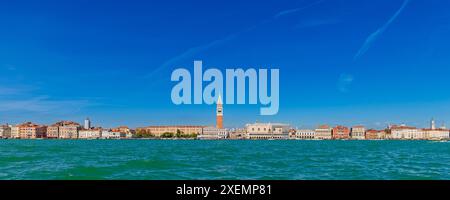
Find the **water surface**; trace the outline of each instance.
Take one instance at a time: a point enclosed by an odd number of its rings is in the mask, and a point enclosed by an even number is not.
[[[0,179],[29,179],[33,180],[52,179],[80,179],[85,180],[100,179],[163,180],[220,179],[256,179],[270,180],[274,179],[291,180],[380,180],[450,179],[450,142],[412,141],[235,141],[153,140],[0,140]]]

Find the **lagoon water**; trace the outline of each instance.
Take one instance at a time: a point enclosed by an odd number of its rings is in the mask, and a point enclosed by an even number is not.
[[[274,179],[293,180],[381,180],[450,179],[450,142],[414,141],[207,141],[185,140],[0,140],[0,179],[39,180],[55,179],[94,180],[100,179],[153,180],[181,180],[202,179],[225,180],[245,179],[270,180]]]

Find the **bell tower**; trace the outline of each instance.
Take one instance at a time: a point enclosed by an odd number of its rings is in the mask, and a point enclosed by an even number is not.
[[[221,95],[219,93],[218,101],[217,99],[216,105],[217,103],[216,112],[216,127],[219,129],[223,129],[223,107]]]
[[[429,127],[433,130],[437,129],[436,128],[436,124],[434,118],[431,120],[430,126],[432,127]]]

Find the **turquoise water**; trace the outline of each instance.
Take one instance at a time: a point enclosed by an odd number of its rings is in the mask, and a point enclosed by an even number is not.
[[[450,179],[450,142],[410,141],[213,141],[110,140],[0,140],[0,179],[89,179],[130,179],[134,180],[148,179],[152,180],[193,179],[254,179],[323,180],[336,179],[340,180],[367,179],[373,180]]]

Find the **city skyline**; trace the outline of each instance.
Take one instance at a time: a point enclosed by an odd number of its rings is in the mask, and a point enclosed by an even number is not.
[[[350,127],[339,125],[331,126],[324,124],[320,125],[313,129],[300,129],[284,123],[248,123],[242,127],[230,129],[224,128],[223,125],[221,104],[217,104],[217,122],[216,126],[193,125],[152,125],[143,127],[133,128],[126,126],[122,126],[111,128],[105,128],[92,126],[89,118],[86,118],[83,126],[79,123],[68,120],[60,121],[50,125],[41,125],[30,122],[14,125],[0,125],[0,139],[170,139],[225,140],[240,140],[244,139],[257,140],[438,140],[445,141],[450,138],[450,130],[443,126],[437,127],[435,119],[430,120],[429,128],[409,126],[405,124],[396,125],[392,124],[384,129],[380,130],[369,128],[362,125],[355,125]]]
[[[314,0],[296,1],[285,0],[274,2],[246,2],[234,1],[218,2],[198,1],[194,2],[122,3],[103,1],[90,2],[86,1],[65,2],[49,1],[31,2],[25,5],[14,2],[0,2],[0,25],[6,30],[0,34],[0,123],[16,124],[31,121],[41,124],[51,124],[57,120],[71,119],[81,123],[89,115],[95,125],[110,127],[125,125],[140,127],[153,124],[190,124],[215,125],[215,105],[174,105],[169,98],[173,83],[169,80],[172,70],[181,67],[192,70],[194,60],[203,60],[205,68],[280,68],[280,110],[276,116],[259,116],[260,105],[225,105],[224,127],[239,127],[249,122],[285,122],[295,127],[313,128],[320,124],[352,126],[360,124],[378,129],[390,124],[405,124],[426,128],[431,117],[438,120],[437,125],[450,124],[450,93],[446,93],[450,61],[446,54],[450,47],[450,29],[447,12],[450,2],[442,0],[427,2],[411,0],[379,1],[375,2]]]
[[[30,120],[26,120],[22,122],[18,123],[8,123],[8,122],[0,124],[1,125],[11,126],[15,126],[23,124],[31,123],[44,126],[52,126],[56,124],[63,123],[75,123],[84,130],[88,130],[92,128],[113,129],[119,127],[128,127],[131,129],[137,129],[149,126],[190,126],[209,127],[213,127],[219,129],[238,129],[244,127],[250,123],[266,123],[270,124],[272,123],[276,124],[281,121],[260,121],[256,120],[252,121],[247,121],[238,126],[227,126],[225,121],[223,120],[223,116],[222,112],[223,106],[218,105],[216,109],[215,123],[211,124],[190,124],[186,123],[160,124],[147,124],[140,126],[130,126],[126,124],[122,124],[115,126],[103,126],[101,121],[93,123],[89,117],[87,117],[83,120],[83,123],[80,121],[69,119],[63,119],[54,121],[50,123],[41,123],[34,121]],[[431,118],[431,120],[427,121],[424,126],[416,126],[412,124],[404,123],[387,123],[383,126],[372,126],[364,124],[352,123],[353,124],[336,123],[332,124],[328,123],[324,123],[318,122],[314,125],[310,126],[290,124],[285,122],[281,122],[284,124],[289,124],[292,129],[314,129],[322,126],[339,127],[363,127],[369,129],[378,130],[382,130],[394,126],[402,126],[426,129],[426,128],[433,129],[448,129],[446,124],[442,121]]]

